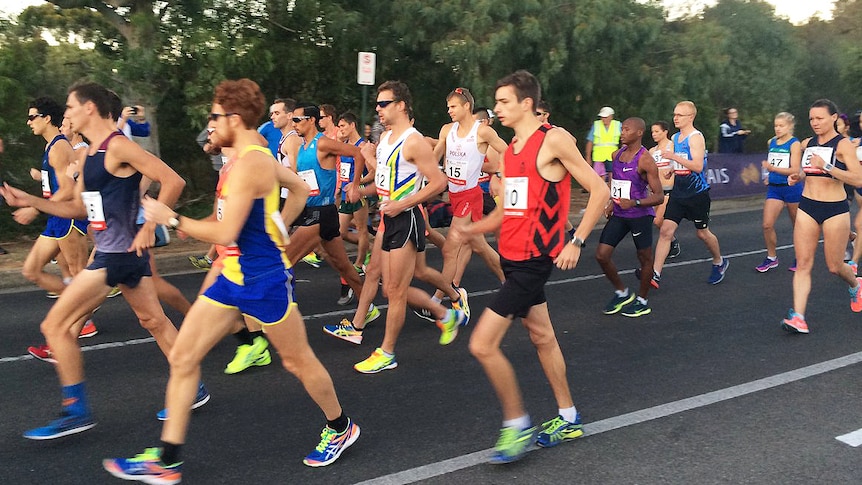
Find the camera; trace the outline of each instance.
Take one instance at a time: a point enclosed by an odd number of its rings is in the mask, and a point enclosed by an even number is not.
[[[138,107],[136,106],[131,106],[131,114],[133,115],[137,115],[138,113]]]

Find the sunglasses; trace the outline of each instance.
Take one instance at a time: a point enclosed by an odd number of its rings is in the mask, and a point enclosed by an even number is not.
[[[536,111],[535,114],[535,116],[543,116],[547,114],[548,113],[544,112]]]
[[[376,102],[376,106],[382,109],[386,107],[392,103],[396,102],[396,100],[381,100],[383,101],[378,101]]]
[[[48,115],[39,113],[40,114],[36,114],[28,115],[27,117],[28,121],[33,121],[37,118],[41,117],[45,117]]]
[[[297,117],[292,117],[291,119],[294,123],[298,123],[304,120],[309,119],[312,117],[310,116],[299,116]]]
[[[220,117],[236,115],[238,113],[210,113],[208,117],[209,120],[212,121],[217,122]]]

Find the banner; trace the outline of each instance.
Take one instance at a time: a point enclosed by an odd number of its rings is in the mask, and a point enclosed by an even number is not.
[[[707,159],[706,179],[710,186],[710,197],[714,200],[765,194],[767,186],[763,184],[761,162],[767,158],[767,154],[717,154],[709,153]]]

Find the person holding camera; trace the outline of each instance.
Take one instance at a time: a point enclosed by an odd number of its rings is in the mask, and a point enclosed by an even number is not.
[[[117,128],[130,138],[133,136],[138,137],[150,137],[150,125],[145,116],[145,109],[142,105],[125,106],[117,123]]]

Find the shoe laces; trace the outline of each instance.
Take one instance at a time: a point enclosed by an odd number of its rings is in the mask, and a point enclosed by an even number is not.
[[[545,433],[552,434],[556,432],[561,428],[565,427],[569,423],[565,420],[558,416],[542,424],[545,429]]]
[[[156,447],[146,448],[143,453],[138,454],[133,458],[128,461],[138,462],[149,461],[161,461],[161,449]]]
[[[323,428],[321,435],[321,440],[315,449],[319,452],[323,452],[327,449],[331,442],[333,438],[337,435],[336,431],[328,426]]]

